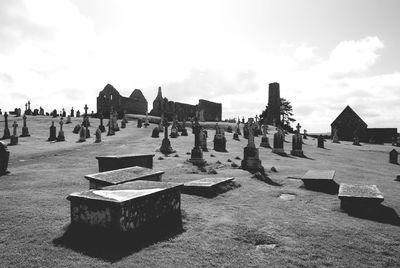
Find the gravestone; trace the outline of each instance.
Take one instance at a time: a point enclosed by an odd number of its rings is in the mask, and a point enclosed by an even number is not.
[[[38,116],[39,114],[39,110],[38,109],[34,109],[33,113],[31,114],[34,116]]]
[[[384,198],[382,194],[379,190],[376,185],[356,185],[344,183],[341,183],[339,189],[338,197],[341,201],[341,208],[346,211],[359,213],[366,212],[371,209],[375,208],[380,205]]]
[[[227,191],[233,188],[233,182],[234,178],[232,177],[224,178],[226,177],[219,177],[217,178],[213,177],[208,178],[204,178],[197,180],[192,181],[185,183],[182,192],[186,194],[204,196],[209,197],[213,197],[219,194]]]
[[[237,128],[236,129],[236,133],[239,135],[241,135],[240,124],[240,119],[238,116]]]
[[[203,152],[208,152],[207,143],[207,133],[205,129],[203,127],[200,132],[200,146]]]
[[[218,127],[218,122],[216,125],[216,134],[215,134],[213,142],[214,142],[214,150],[220,152],[227,152],[226,147],[226,139],[223,132],[219,126]]]
[[[172,126],[171,129],[170,137],[172,138],[176,138],[179,137],[178,129],[176,127]]]
[[[153,168],[153,160],[154,154],[128,154],[124,155],[115,155],[97,156],[96,158],[98,161],[99,172],[109,171],[119,169],[137,166],[143,167],[151,169]]]
[[[317,139],[317,147],[320,148],[324,148],[324,139],[322,135],[319,135]]]
[[[103,126],[103,121],[104,117],[102,113],[100,113],[99,116],[100,123],[99,128],[102,133],[106,131],[105,128],[104,124]]]
[[[44,110],[40,105],[39,114],[43,116],[45,115]]]
[[[249,132],[249,128],[248,123],[245,123],[243,129],[243,135],[245,139],[248,139]]]
[[[162,140],[162,144],[160,148],[160,152],[164,154],[165,155],[172,154],[170,153],[175,153],[176,151],[172,149],[170,141],[168,138],[168,122],[165,118],[164,123],[164,128],[165,126],[164,133],[164,139]]]
[[[56,118],[58,116],[57,111],[58,110],[54,109],[51,114],[53,118]]]
[[[74,127],[73,132],[74,134],[78,134],[80,130],[81,126],[82,125],[78,124]]]
[[[15,108],[15,117],[20,117],[21,115],[21,109],[19,108]]]
[[[113,120],[111,121],[113,124],[113,128],[114,132],[120,131],[118,123],[118,115],[116,111],[114,111],[113,114]]]
[[[110,233],[117,238],[115,241],[119,241],[128,234],[144,226],[154,226],[153,224],[163,225],[166,222],[178,223],[181,219],[181,196],[182,184],[150,181],[135,181],[118,185],[106,187],[101,190],[92,190],[70,194],[67,198],[71,203],[71,227],[76,228],[84,227],[85,228],[101,229],[103,233]]]
[[[86,103],[84,108],[85,112],[84,117],[87,117],[88,116],[87,109],[88,111],[88,107]]]
[[[70,113],[70,117],[74,117],[74,110],[72,106]]]
[[[100,129],[98,127],[95,133],[95,143],[101,143],[102,139],[101,141],[101,133],[102,133]]]
[[[8,127],[8,115],[6,111],[4,114],[5,126],[4,130],[4,134],[2,138],[3,140],[5,139],[9,139],[11,135],[10,136],[10,131]]]
[[[358,146],[360,146],[359,138],[357,136],[355,137],[354,137],[353,141],[353,145]]]
[[[71,118],[71,117],[69,114],[67,117],[66,124],[68,124],[72,123]]]
[[[56,127],[54,125],[54,121],[52,121],[52,125],[50,127],[50,135],[48,139],[48,141],[53,141],[57,140]]]
[[[65,141],[64,130],[63,132],[63,127],[64,121],[63,123],[63,118],[61,117],[59,124],[60,124],[60,128],[59,133],[57,138],[57,142]]]
[[[121,128],[126,128],[126,124],[122,119],[121,122]]]
[[[79,138],[78,142],[85,142],[86,140],[86,130],[84,126],[82,125],[79,131]]]
[[[142,121],[139,117],[137,121],[137,126],[138,128],[142,128]]]
[[[81,111],[77,110],[76,115],[76,117],[80,117],[80,112]]]
[[[155,171],[151,169],[143,167],[137,166],[132,166],[134,167],[121,168],[83,176],[89,181],[89,189],[102,189],[103,187],[122,184],[133,181],[141,180],[152,181],[161,181],[162,177],[163,171]]]
[[[292,140],[292,146],[291,155],[295,156],[304,157],[304,154],[302,148],[302,142],[303,144],[302,137],[300,131],[301,126],[300,125],[298,122],[296,129],[297,127],[297,132],[293,135]]]
[[[25,114],[23,116],[23,120],[22,135],[21,133],[20,137],[28,137],[30,136],[29,131],[27,126],[26,121],[27,118]]]
[[[108,122],[108,129],[107,136],[115,135],[114,129],[113,129],[112,125],[113,125],[112,121],[113,121],[112,117],[110,115],[110,118]]]
[[[261,140],[260,147],[268,148],[272,148],[271,147],[269,143],[269,140],[267,136],[268,132],[268,127],[265,123],[262,127],[263,131],[263,135]]]
[[[303,175],[302,180],[306,189],[328,193],[333,194],[337,194],[339,186],[334,180],[335,172],[335,170],[309,170]]]
[[[276,133],[274,135],[273,144],[273,148],[272,152],[278,154],[285,154],[284,147],[284,137],[283,130],[279,128],[278,128]]]
[[[400,145],[400,136],[398,136],[397,139],[397,147],[399,147]]]
[[[83,118],[82,125],[85,127],[89,127],[90,125],[89,117],[88,116],[84,116]]]
[[[389,163],[396,164],[398,164],[398,153],[394,148],[390,153]]]
[[[305,128],[303,131],[303,139],[308,139],[307,136],[307,131]]]
[[[186,127],[186,120],[183,120],[182,125],[181,137],[182,136],[188,136],[188,133]]]
[[[254,122],[249,122],[248,144],[247,145],[244,149],[244,155],[243,159],[241,163],[241,168],[248,171],[252,173],[263,170],[263,168],[261,164],[261,160],[259,158],[259,149],[255,147],[254,139],[253,130],[254,132],[253,123]]]
[[[88,127],[90,126],[86,125],[86,126],[87,127],[81,126],[85,128],[85,131],[86,139],[91,137],[89,128]]]
[[[15,120],[12,126],[13,128],[13,134],[10,138],[10,144],[8,145],[14,146],[12,145],[17,145],[18,143],[17,129],[18,125],[16,121]]]
[[[334,132],[333,135],[332,142],[335,143],[340,143],[339,140],[338,134],[338,130],[336,128],[332,131]]]
[[[66,116],[66,112],[64,108],[62,110],[62,117],[65,118]]]
[[[158,128],[160,133],[164,132],[163,131],[163,127],[164,117],[163,111],[160,118],[160,120]]]
[[[148,113],[146,110],[146,115],[144,125],[144,126],[146,129],[149,125]]]
[[[151,137],[154,138],[159,138],[159,131],[158,127],[155,127],[152,131],[152,133]]]
[[[204,166],[206,162],[203,157],[203,152],[200,146],[200,139],[201,127],[198,121],[197,117],[196,116],[195,121],[193,128],[195,138],[195,142],[194,147],[191,152],[191,157],[189,160],[192,164],[200,166]]]
[[[0,142],[0,176],[5,175],[9,173],[7,170],[9,159],[10,152],[7,150],[7,146],[2,142]]]
[[[233,127],[229,126],[228,125],[227,130],[228,133],[232,133],[233,131],[232,132],[232,128]]]
[[[233,135],[233,139],[239,141],[240,141],[239,136],[237,132],[236,131]]]

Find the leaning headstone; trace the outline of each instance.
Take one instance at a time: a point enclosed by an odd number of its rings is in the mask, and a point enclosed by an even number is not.
[[[100,129],[98,127],[95,133],[95,139],[96,137],[95,142],[96,143],[101,143],[102,139],[101,141],[101,133],[102,133]]]
[[[379,190],[376,185],[356,185],[344,183],[341,183],[339,189],[338,197],[341,201],[341,208],[346,211],[351,212],[359,213],[368,212],[379,206],[384,199],[383,195]]]
[[[227,152],[226,147],[226,139],[217,122],[216,127],[216,133],[214,137],[214,150],[220,152]]]
[[[263,135],[261,140],[260,147],[268,148],[272,148],[271,147],[269,143],[269,140],[267,136],[268,132],[268,127],[265,123],[262,127],[263,131]]]
[[[317,144],[318,148],[324,148],[324,139],[322,135],[319,135],[317,139]]]
[[[57,142],[65,141],[64,130],[63,132],[63,127],[64,121],[63,123],[63,118],[61,117],[59,124],[60,124],[60,128],[59,133],[57,138]]]
[[[285,154],[284,147],[284,136],[283,132],[279,127],[277,131],[274,135],[273,144],[273,148],[272,152],[278,154]]]
[[[164,133],[164,139],[162,140],[162,144],[160,148],[160,152],[164,154],[165,155],[172,154],[170,153],[175,153],[176,151],[172,149],[170,141],[168,138],[168,122],[165,118],[164,123],[164,128],[165,126]]]
[[[200,145],[203,152],[208,152],[207,143],[207,137],[206,130],[203,128],[202,127],[200,134]]]
[[[78,142],[85,142],[86,140],[86,130],[84,126],[82,125],[79,132],[79,138]]]
[[[292,140],[292,146],[291,155],[295,156],[304,157],[304,154],[302,148],[302,143],[303,143],[301,134],[300,133],[300,125],[298,122],[296,129],[297,127],[297,132],[293,135]]]
[[[193,148],[191,152],[191,158],[188,160],[195,165],[202,166],[204,166],[206,162],[203,157],[203,152],[200,146],[200,139],[201,127],[199,123],[197,118],[195,118],[195,122],[193,128],[195,139],[195,143]]]
[[[4,134],[2,138],[3,139],[9,139],[11,135],[10,136],[10,131],[8,127],[8,115],[6,111],[4,114],[5,123]]]
[[[0,142],[0,176],[5,175],[9,173],[7,170],[9,159],[10,152],[7,150],[7,146],[2,142]]]
[[[67,117],[66,124],[68,124],[72,123],[71,118],[71,117],[69,114]]]
[[[54,121],[52,121],[52,125],[50,127],[50,135],[48,139],[48,141],[53,141],[57,140],[56,131],[56,127],[54,125]]]
[[[159,138],[159,131],[158,127],[155,127],[152,132],[152,133],[151,137],[154,138]]]
[[[394,149],[390,152],[390,156],[389,163],[396,164],[398,164],[398,152]]]
[[[244,149],[244,156],[242,161],[241,164],[242,169],[245,170],[250,171],[251,173],[264,170],[261,164],[261,160],[259,158],[259,149],[255,147],[254,139],[253,130],[254,132],[253,124],[251,121],[249,124],[248,143],[246,147]]]
[[[18,125],[16,121],[15,120],[12,126],[13,128],[13,134],[10,138],[10,144],[8,145],[17,145],[18,143],[17,129]]]
[[[23,116],[23,120],[22,135],[21,133],[20,137],[28,137],[30,136],[29,131],[27,126],[26,121],[27,118],[25,114]]]
[[[80,130],[81,126],[82,125],[78,124],[74,127],[73,132],[74,134],[78,134]]]

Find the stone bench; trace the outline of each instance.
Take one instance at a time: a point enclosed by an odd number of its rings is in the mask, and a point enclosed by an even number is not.
[[[91,190],[80,192],[70,194],[66,199],[70,201],[71,211],[71,225],[74,227],[81,227],[95,230],[99,230],[109,231],[115,233],[123,233],[135,230],[146,225],[155,223],[159,221],[175,219],[179,221],[181,218],[181,199],[180,197],[183,184],[161,182],[145,181],[135,181],[119,185],[106,187],[100,190]]]
[[[129,154],[125,155],[115,155],[101,156],[97,156],[96,159],[98,160],[99,172],[114,170],[128,167],[139,166],[149,168],[153,168],[153,160],[154,154]]]
[[[162,174],[165,172],[161,171],[155,171],[151,169],[143,167],[136,166],[132,167],[115,170],[97,173],[84,176],[89,182],[89,189],[100,189],[107,186],[123,184],[132,181],[138,180],[157,181],[161,181]]]
[[[217,178],[205,178],[188,182],[184,184],[182,192],[186,194],[190,194],[211,197],[215,196],[220,193],[225,192],[235,187],[234,182],[233,183],[234,178],[232,177],[227,178],[223,177]]]
[[[325,193],[337,194],[339,186],[334,180],[335,172],[335,170],[310,170],[305,173],[301,179],[303,181],[305,188],[316,191],[327,192]]]
[[[344,183],[340,183],[338,196],[341,201],[341,208],[345,210],[355,210],[360,209],[365,210],[369,208],[373,208],[378,206],[384,199],[384,198],[379,190],[376,185],[356,185]]]

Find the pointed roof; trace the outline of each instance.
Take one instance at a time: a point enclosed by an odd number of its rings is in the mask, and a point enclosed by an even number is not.
[[[331,124],[331,126],[335,125],[340,118],[346,114],[350,114],[351,115],[367,127],[367,124],[362,120],[360,116],[358,116],[356,112],[348,105],[345,108]]]

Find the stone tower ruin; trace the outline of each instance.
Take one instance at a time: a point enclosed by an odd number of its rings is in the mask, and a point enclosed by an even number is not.
[[[268,106],[266,123],[270,125],[274,125],[276,126],[280,125],[280,88],[279,83],[274,82],[269,84],[269,95]]]

